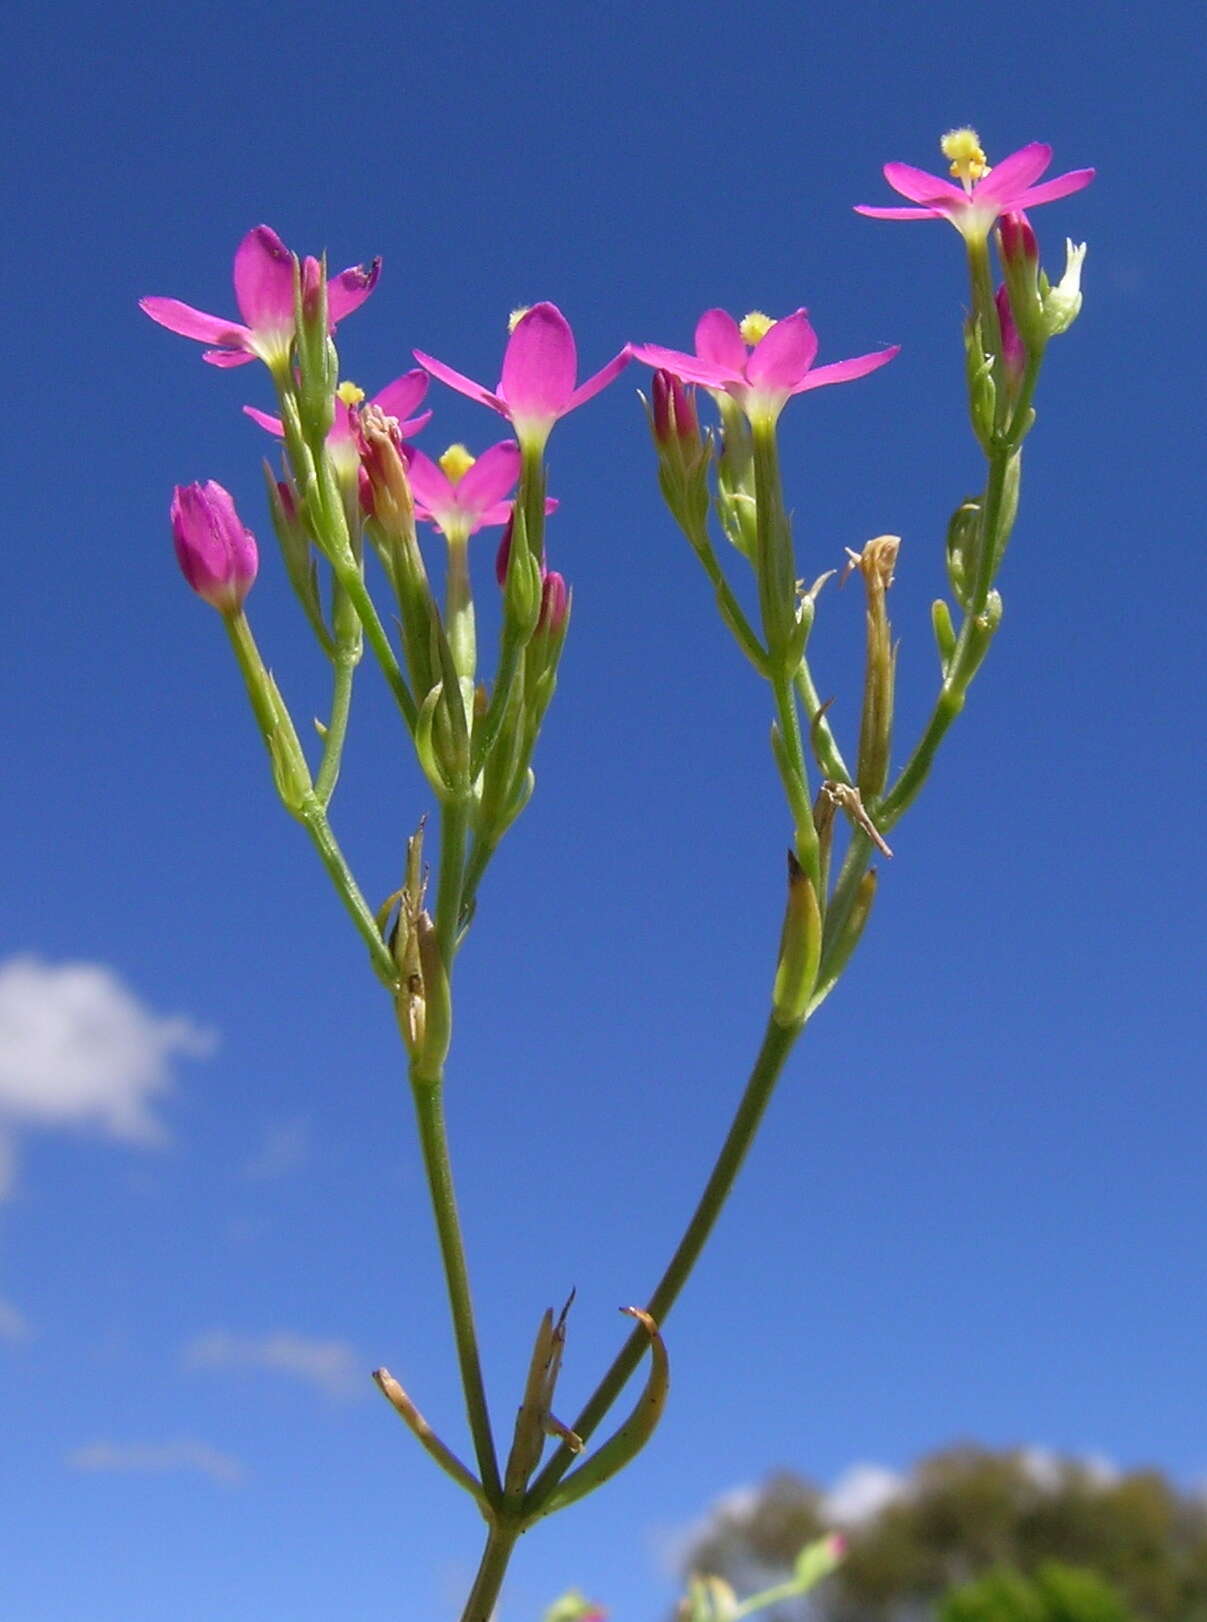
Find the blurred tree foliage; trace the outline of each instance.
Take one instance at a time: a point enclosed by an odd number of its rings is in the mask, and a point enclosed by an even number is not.
[[[1134,1622],[1133,1616],[1115,1589],[1091,1572],[1056,1563],[1048,1563],[1029,1578],[1012,1571],[996,1571],[952,1592],[939,1607],[938,1622]]]
[[[908,1622],[935,1615],[944,1595],[998,1570],[1030,1577],[1057,1561],[1097,1576],[1117,1593],[1125,1622],[1207,1622],[1207,1500],[1181,1493],[1156,1470],[1113,1476],[1079,1462],[1026,1450],[1000,1452],[962,1445],[922,1459],[902,1492],[857,1526],[842,1528],[850,1537],[849,1555],[807,1615],[821,1622]],[[689,1570],[724,1576],[742,1591],[789,1569],[799,1548],[831,1528],[825,1521],[822,1492],[797,1476],[782,1473],[769,1479],[753,1503],[721,1510],[688,1555]]]

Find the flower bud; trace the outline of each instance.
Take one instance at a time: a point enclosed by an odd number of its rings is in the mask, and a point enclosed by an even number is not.
[[[232,496],[213,480],[175,488],[170,508],[170,518],[177,559],[188,584],[204,600],[227,616],[240,610],[258,571],[258,548],[253,534],[241,524]]]
[[[551,638],[558,638],[564,635],[569,613],[569,594],[564,578],[556,571],[547,572],[542,585],[541,605],[535,634],[543,633]]]
[[[1002,344],[1002,359],[1008,395],[1012,398],[1016,395],[1024,373],[1026,360],[1026,351],[1013,315],[1011,293],[1003,283],[998,289],[995,298]]]
[[[670,511],[693,544],[697,544],[706,522],[709,505],[708,470],[711,454],[711,441],[701,435],[693,392],[669,371],[659,369],[654,373],[648,410],[651,432],[658,455],[660,488]]]
[[[816,890],[793,853],[788,851],[788,895],[772,998],[772,1019],[783,1029],[802,1024],[816,983],[822,943],[822,922]]]
[[[1039,255],[1037,239],[1026,214],[1020,211],[1012,211],[1002,215],[998,226],[1001,257],[1004,267],[1014,271],[1028,270],[1031,275],[1037,275]]]
[[[1067,331],[1079,314],[1083,302],[1080,287],[1081,270],[1087,250],[1087,244],[1076,245],[1066,239],[1066,268],[1060,283],[1044,291],[1042,297],[1044,326],[1048,337],[1057,336]]]

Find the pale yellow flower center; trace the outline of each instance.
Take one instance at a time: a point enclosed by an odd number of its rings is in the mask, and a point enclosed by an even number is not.
[[[457,443],[448,447],[438,459],[440,466],[452,484],[456,485],[475,463],[475,459],[462,444]]]
[[[976,130],[965,127],[947,132],[940,141],[940,147],[943,154],[950,162],[950,174],[969,190],[973,184],[986,176],[990,170]]]
[[[739,330],[745,343],[749,345],[756,345],[776,323],[774,319],[759,311],[754,311],[747,314],[740,324]]]
[[[336,393],[337,397],[349,408],[359,405],[365,398],[365,391],[351,381],[344,381],[337,386]]]
[[[509,334],[514,333],[516,327],[526,314],[528,313],[531,306],[524,306],[514,309],[510,314],[508,320],[508,328]]]

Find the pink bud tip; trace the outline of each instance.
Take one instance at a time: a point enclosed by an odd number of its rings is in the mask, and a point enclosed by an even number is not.
[[[508,569],[514,525],[514,512],[508,519],[497,551],[495,569],[497,581],[501,587],[505,584]]]
[[[545,575],[542,586],[541,605],[536,630],[539,635],[542,631],[553,636],[560,636],[565,628],[568,613],[569,595],[565,580],[559,573],[552,571]]]
[[[224,614],[234,613],[242,606],[258,571],[258,548],[253,534],[242,525],[230,493],[213,480],[175,488],[170,508],[170,518],[177,559],[188,584],[204,600]]]
[[[1002,215],[999,226],[1002,259],[1007,265],[1037,266],[1039,255],[1037,238],[1025,213],[1018,211],[1013,211]]]

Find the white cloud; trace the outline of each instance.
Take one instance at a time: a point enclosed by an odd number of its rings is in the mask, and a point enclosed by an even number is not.
[[[284,1176],[301,1168],[309,1157],[310,1133],[308,1124],[302,1117],[271,1124],[265,1133],[262,1147],[244,1165],[244,1177],[254,1181],[272,1180]]]
[[[13,1132],[29,1128],[79,1128],[130,1143],[150,1146],[164,1141],[167,1133],[154,1108],[171,1086],[171,1060],[177,1055],[203,1056],[213,1050],[214,1038],[183,1017],[153,1015],[105,965],[84,963],[49,965],[32,956],[17,956],[0,963],[0,1195],[11,1186]]]
[[[13,1305],[0,1297],[0,1340],[19,1341],[28,1339],[31,1333],[30,1325],[24,1315]]]
[[[884,1466],[867,1462],[859,1462],[847,1468],[823,1497],[819,1506],[824,1520],[837,1526],[850,1528],[861,1525],[877,1516],[886,1506],[902,1496],[909,1489],[905,1478]]]
[[[187,1343],[182,1354],[186,1369],[253,1369],[264,1370],[308,1381],[337,1399],[365,1395],[369,1389],[367,1366],[348,1342],[316,1339],[285,1331],[259,1336],[240,1336],[224,1330],[212,1330]]]
[[[97,1442],[76,1449],[67,1458],[68,1467],[78,1471],[93,1473],[147,1473],[154,1474],[184,1471],[195,1471],[225,1485],[237,1484],[244,1476],[244,1467],[238,1459],[197,1440],[180,1440],[161,1444]]]

